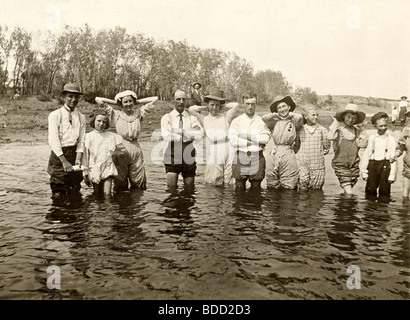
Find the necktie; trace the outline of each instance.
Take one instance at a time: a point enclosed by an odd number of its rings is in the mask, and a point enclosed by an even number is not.
[[[72,112],[70,108],[69,113],[69,122],[71,126],[72,124]]]
[[[180,117],[179,124],[179,128],[182,129],[183,129],[183,124],[182,115],[180,112],[179,117]]]

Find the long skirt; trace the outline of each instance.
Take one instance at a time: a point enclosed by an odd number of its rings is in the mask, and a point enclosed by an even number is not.
[[[118,171],[118,175],[114,177],[114,191],[120,191],[127,190],[129,185],[131,189],[146,189],[146,179],[145,164],[141,147],[137,141],[130,141],[124,140],[123,143],[125,147],[126,151],[122,153],[114,152],[113,157],[113,161]]]

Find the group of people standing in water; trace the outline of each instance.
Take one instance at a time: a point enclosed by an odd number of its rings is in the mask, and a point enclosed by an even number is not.
[[[331,164],[345,194],[350,195],[360,176],[366,180],[366,197],[390,198],[390,185],[397,179],[397,158],[404,153],[403,184],[403,197],[408,199],[410,190],[410,128],[405,127],[399,142],[387,132],[389,115],[379,111],[371,119],[377,134],[367,136],[364,126],[366,116],[356,104],[349,103],[335,114],[333,122],[328,129],[318,123],[320,109],[312,104],[303,108],[300,113],[295,113],[296,105],[291,96],[277,96],[270,105],[270,113],[262,116],[256,115],[257,97],[251,92],[244,93],[240,102],[227,102],[222,90],[214,88],[204,96],[200,90],[201,84],[196,81],[191,92],[176,90],[173,95],[173,110],[161,117],[161,135],[166,144],[163,155],[168,188],[177,188],[180,174],[186,188],[194,188],[197,166],[195,141],[205,142],[206,165],[204,179],[205,183],[218,186],[232,185],[239,189],[245,189],[248,181],[251,188],[260,188],[264,178],[268,188],[307,191],[311,189],[322,189],[325,181],[325,156],[333,145],[334,156]],[[139,99],[134,91],[127,90],[119,93],[114,97],[115,106],[102,102],[91,116],[90,125],[93,130],[86,134],[86,117],[76,108],[82,93],[78,85],[68,82],[60,93],[65,105],[49,114],[49,143],[52,150],[48,166],[52,195],[76,193],[80,191],[82,181],[97,192],[111,194],[112,190],[146,189],[147,182],[143,152],[138,140],[144,116],[152,110],[157,97]],[[271,152],[266,156],[264,151],[269,142],[273,142]],[[115,127],[116,133],[107,130],[112,123]],[[360,149],[364,150],[362,155],[358,154]]]

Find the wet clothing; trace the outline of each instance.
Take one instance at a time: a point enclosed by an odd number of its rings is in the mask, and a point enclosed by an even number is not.
[[[325,180],[325,160],[324,156],[329,152],[330,146],[330,141],[328,138],[328,130],[319,124],[312,126],[305,124],[298,132],[298,139],[300,144],[300,148],[296,156],[297,158],[299,169],[299,180],[298,187],[303,190],[314,189],[320,189],[323,187]]]
[[[60,160],[52,150],[49,160],[47,170],[50,176],[50,187],[53,193],[73,194],[79,192],[81,188],[81,183],[83,179],[83,174],[81,171],[73,172],[65,172],[62,164]],[[67,161],[74,165],[75,163],[77,152],[77,146],[73,146],[69,147],[62,147],[62,151]]]
[[[410,127],[405,127],[402,131],[401,136],[398,142],[396,149],[396,156],[399,157],[404,153],[405,153],[403,159],[403,171],[402,173],[405,178],[410,179]]]
[[[95,184],[98,184],[109,177],[118,175],[118,171],[113,161],[112,155],[119,145],[121,145],[123,140],[121,136],[112,132],[105,131],[101,132],[95,130],[86,134],[85,143],[85,159],[84,163],[88,168],[88,172],[91,182]]]
[[[234,179],[232,175],[232,166],[234,155],[234,151],[230,144],[227,136],[229,127],[234,117],[238,107],[233,107],[224,113],[220,113],[216,117],[209,113],[206,117],[196,112],[196,116],[203,127],[205,134],[206,165],[204,179],[205,183],[216,185],[232,184],[234,183]],[[197,112],[195,106],[193,106],[188,109],[191,111]]]
[[[334,157],[332,161],[332,166],[342,188],[348,185],[354,186],[357,182],[360,173],[359,162],[360,164],[359,149],[367,147],[368,138],[362,131],[355,127],[349,127],[341,122],[334,122],[329,128],[329,139],[333,141]]]
[[[261,181],[265,178],[266,161],[264,156],[263,151],[249,153],[245,153],[241,151],[237,151],[234,160],[233,172],[233,176],[236,181],[243,181],[249,180],[250,182],[257,181]]]
[[[73,112],[65,105],[49,114],[48,121],[48,140],[52,151],[50,155],[47,170],[50,176],[50,187],[53,193],[75,193],[81,190],[82,172],[65,172],[63,165],[58,157],[64,155],[68,162],[74,166],[77,154],[84,152],[84,142],[86,127],[86,120],[84,115],[75,108]]]
[[[367,147],[362,156],[360,163],[360,170],[363,178],[367,179],[365,190],[366,196],[377,196],[378,189],[380,197],[390,196],[390,185],[389,181],[395,181],[397,172],[397,162],[395,161],[396,143],[394,137],[386,133],[382,135],[374,134],[376,135],[371,135],[369,138]]]
[[[196,162],[195,160],[196,152],[193,141],[202,137],[201,127],[196,117],[189,115],[187,111],[183,111],[180,115],[175,109],[169,113],[164,115],[161,119],[161,130],[163,138],[168,144],[164,153],[164,163],[166,172],[181,173],[184,178],[189,177],[194,177],[196,174]],[[184,134],[182,138],[180,133],[183,128]]]
[[[237,180],[263,181],[265,174],[265,159],[263,155],[264,149],[270,138],[270,133],[268,128],[260,116],[255,114],[251,118],[245,113],[232,120],[230,127],[228,131],[228,136],[230,144],[233,149],[235,156],[232,167],[233,173],[233,177]]]
[[[129,185],[133,189],[146,189],[146,180],[145,163],[142,150],[138,140],[141,129],[141,122],[143,118],[143,112],[138,109],[134,111],[132,115],[128,116],[125,112],[113,109],[112,107],[108,106],[106,110],[110,113],[110,122],[115,124],[117,134],[119,134],[123,139],[123,144],[125,148],[125,152],[120,152],[115,151],[113,155],[113,161],[117,169],[118,174],[114,178],[114,190],[118,191],[123,190],[127,190]]]
[[[298,182],[299,170],[295,152],[298,152],[297,137],[297,131],[303,126],[303,117],[302,115],[291,112],[288,117],[282,118],[278,116],[274,116],[271,120],[266,121],[267,126],[271,131],[274,146],[268,160],[266,172],[266,181],[268,187],[290,189],[296,189]]]
[[[232,176],[232,163],[234,154],[227,137],[230,121],[230,117],[221,114],[219,117],[215,117],[210,114],[205,117],[203,121],[206,138],[206,158],[205,179],[205,183],[217,185],[229,184],[233,184],[234,180]]]

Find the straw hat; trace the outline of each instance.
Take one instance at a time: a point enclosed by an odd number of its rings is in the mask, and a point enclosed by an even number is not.
[[[276,113],[277,111],[277,106],[280,102],[284,102],[288,104],[290,107],[290,111],[294,111],[296,107],[296,105],[292,98],[289,96],[277,95],[279,96],[276,96],[270,107],[270,111],[273,113]]]
[[[83,94],[80,89],[79,85],[72,83],[68,83],[64,85],[63,90],[59,93],[62,94],[63,94],[67,92],[81,94],[81,95]]]
[[[350,112],[354,114],[357,114],[357,119],[355,123],[356,124],[358,124],[364,121],[366,117],[366,114],[363,112],[358,110],[358,105],[352,103],[348,103],[343,109],[338,111],[335,116],[336,120],[340,122],[343,122],[344,117],[347,112]]]
[[[225,103],[226,99],[224,96],[224,91],[217,88],[212,88],[214,89],[211,89],[209,94],[204,97],[204,101],[205,103],[209,101],[209,100],[213,100],[220,101],[222,105],[223,104]]]

